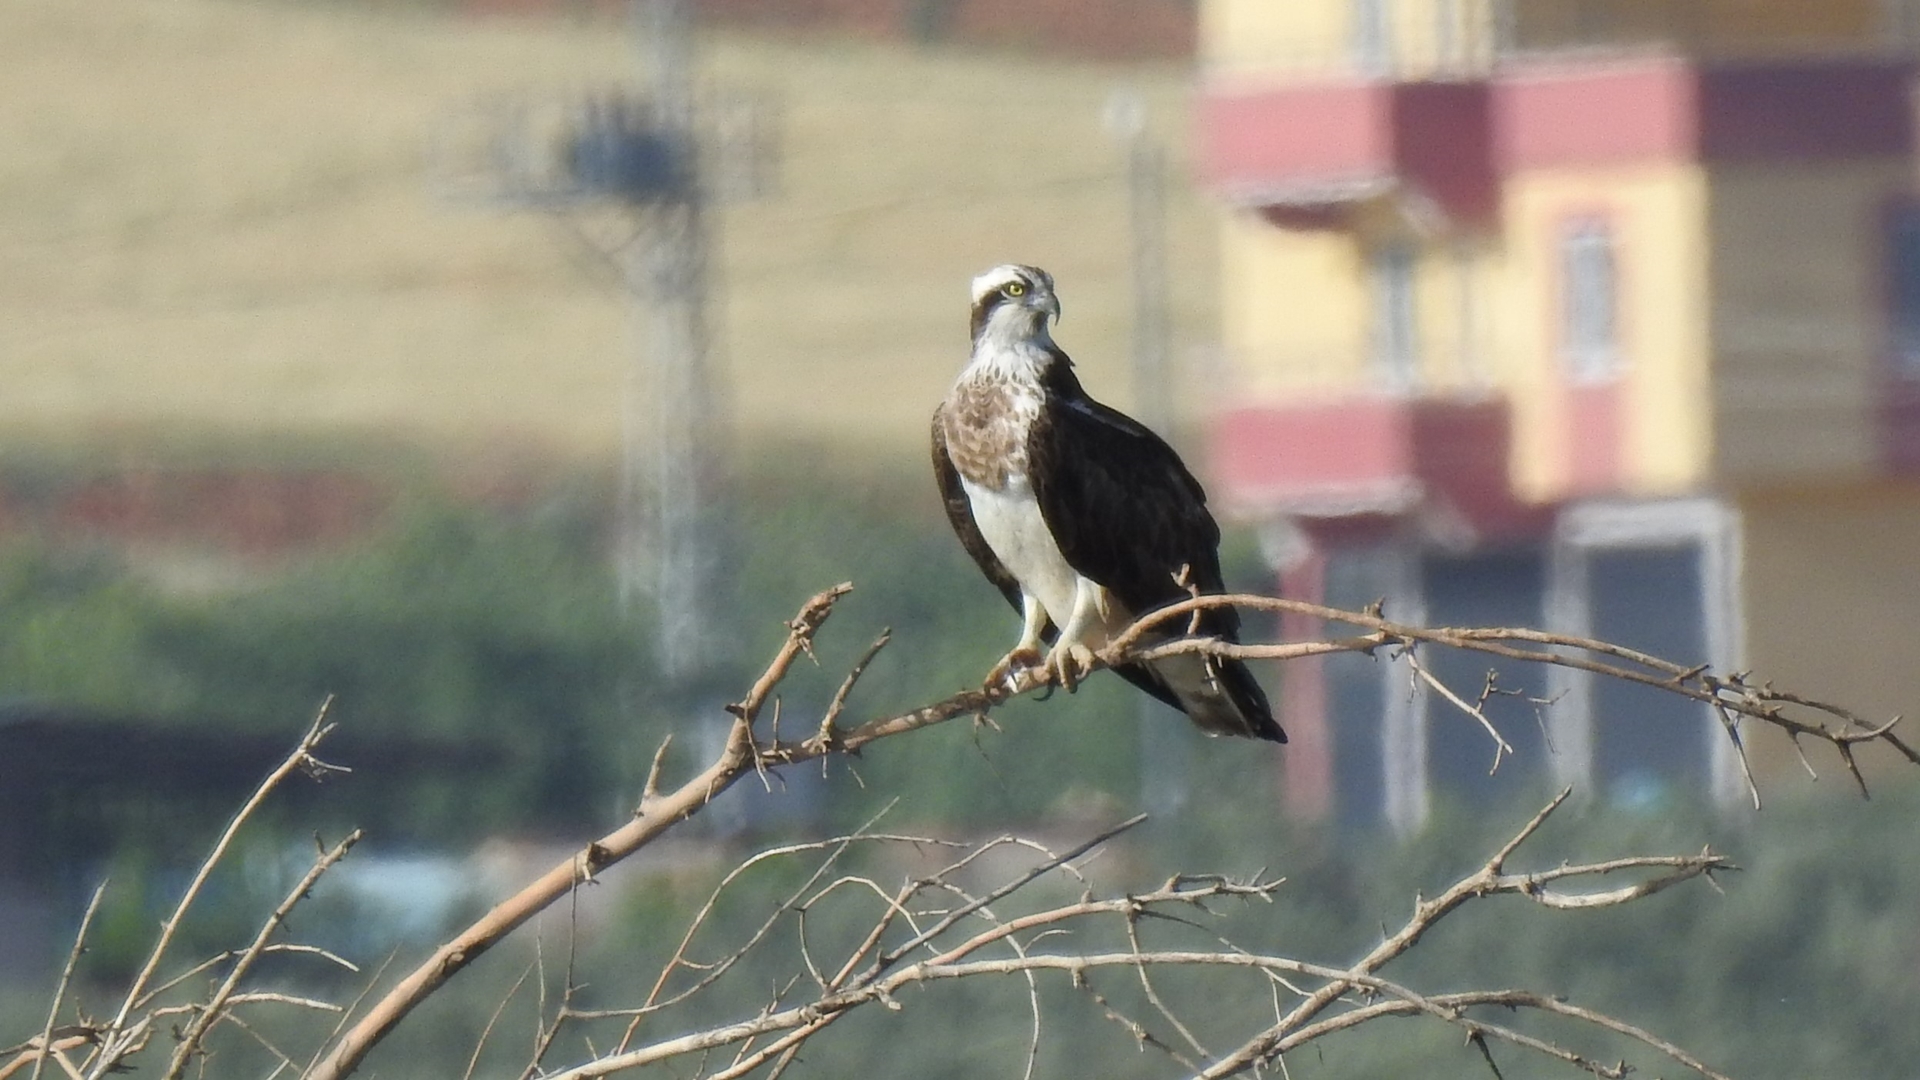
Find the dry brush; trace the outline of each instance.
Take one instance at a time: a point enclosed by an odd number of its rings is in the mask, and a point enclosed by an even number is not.
[[[1494,1047],[1506,1045],[1599,1077],[1624,1077],[1629,1067],[1507,1019],[1519,1012],[1557,1017],[1592,1035],[1625,1038],[1706,1078],[1722,1075],[1683,1048],[1625,1020],[1521,986],[1420,990],[1382,973],[1457,910],[1509,898],[1565,910],[1613,908],[1732,868],[1712,851],[1571,863],[1522,853],[1568,794],[1563,791],[1471,872],[1415,902],[1408,917],[1351,964],[1328,964],[1241,946],[1223,935],[1170,947],[1146,941],[1143,926],[1206,927],[1218,906],[1272,902],[1281,880],[1263,876],[1238,879],[1191,871],[1133,890],[1096,887],[1080,866],[1142,819],[1131,819],[1060,852],[1012,835],[973,845],[869,830],[760,852],[728,874],[682,936],[647,996],[627,1009],[577,1008],[571,972],[560,1000],[543,1007],[543,1028],[523,1073],[527,1077],[599,1077],[664,1062],[709,1080],[785,1073],[807,1042],[854,1013],[903,1010],[902,990],[962,980],[1016,980],[1026,993],[1030,1075],[1044,1031],[1039,981],[1060,978],[1176,1075],[1213,1078],[1260,1072],[1319,1040],[1381,1019],[1417,1016],[1458,1029],[1499,1076]],[[238,833],[277,786],[296,773],[336,770],[316,753],[331,728],[325,710],[233,818],[199,868],[109,1016],[93,1017],[69,1000],[70,983],[94,914],[90,905],[40,1031],[0,1057],[0,1080],[48,1075],[98,1080],[152,1055],[168,1080],[202,1069],[209,1033],[226,1026],[270,1045],[278,1076],[339,1080],[360,1070],[369,1053],[449,980],[542,912],[703,811],[743,779],[842,754],[959,717],[983,717],[1008,698],[1043,686],[1045,672],[1031,672],[1017,685],[969,689],[905,712],[852,722],[850,701],[864,669],[890,641],[884,632],[851,667],[823,710],[799,729],[776,708],[778,690],[851,585],[816,594],[788,624],[786,641],[740,700],[725,707],[732,723],[718,754],[692,775],[668,785],[662,744],[631,818],[528,883],[390,982],[376,979],[356,1001],[342,1004],[271,991],[250,979],[262,957],[278,952],[357,972],[346,958],[289,939],[286,917],[360,836],[319,847],[308,871],[245,944],[213,957],[181,961],[170,954],[177,928]],[[1414,673],[1485,727],[1497,764],[1510,747],[1471,695],[1445,686],[1418,662],[1428,649],[1463,649],[1501,662],[1558,665],[1656,688],[1713,707],[1738,747],[1742,724],[1767,724],[1829,751],[1865,790],[1856,752],[1877,742],[1920,764],[1891,721],[1882,723],[1754,681],[1749,675],[1680,664],[1608,643],[1516,628],[1426,628],[1393,622],[1377,609],[1354,612],[1262,596],[1198,597],[1146,617],[1099,656],[1100,665],[1184,651],[1283,660],[1342,651],[1410,656]],[[653,1021],[716,987],[749,955],[775,940],[798,941],[804,963],[752,1014],[655,1037]],[[722,895],[763,862],[811,858],[817,862],[797,890],[753,899],[767,914],[747,937],[702,960],[691,953]],[[1177,633],[1201,606],[1220,603],[1302,615],[1353,628],[1346,637],[1236,645]],[[1272,1000],[1271,1015],[1227,1034],[1159,987],[1174,969]],[[953,852],[942,866],[900,882],[836,868],[849,849],[876,844]],[[334,1019],[302,1052],[280,1046],[248,1025],[254,1011],[305,1009]],[[810,942],[807,918],[850,895],[877,901],[876,914],[850,942]],[[995,882],[977,880],[986,855],[1005,850],[1027,851],[1030,865]],[[561,1034],[608,1028],[582,1061],[554,1063]],[[1116,978],[1137,989],[1127,1004],[1102,988]]]

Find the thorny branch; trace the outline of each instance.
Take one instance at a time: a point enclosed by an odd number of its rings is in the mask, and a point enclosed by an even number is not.
[[[1046,876],[1077,875],[1073,861],[1138,822],[1128,822],[975,897],[957,877],[994,847],[1032,843],[1006,838],[983,845],[932,876],[890,888],[859,874],[826,879],[839,856],[855,843],[940,843],[868,833],[768,852],[737,869],[720,888],[760,860],[824,851],[820,867],[738,948],[714,961],[694,961],[688,951],[706,919],[698,917],[645,1003],[635,1009],[586,1012],[564,999],[540,1045],[545,1054],[561,1024],[623,1018],[627,1030],[611,1051],[556,1075],[587,1078],[692,1054],[701,1075],[738,1077],[768,1064],[777,1077],[803,1045],[844,1015],[874,1002],[899,1010],[896,991],[906,986],[986,975],[1064,973],[1145,1048],[1152,1045],[1200,1078],[1257,1070],[1318,1037],[1384,1016],[1424,1015],[1460,1028],[1492,1061],[1489,1042],[1525,1047],[1600,1077],[1620,1076],[1621,1070],[1472,1014],[1487,1007],[1557,1014],[1627,1036],[1707,1077],[1719,1076],[1678,1048],[1621,1021],[1524,990],[1506,989],[1424,994],[1381,977],[1380,968],[1413,948],[1430,928],[1466,903],[1512,894],[1551,908],[1594,908],[1626,903],[1729,866],[1718,855],[1639,857],[1513,874],[1505,863],[1565,798],[1565,792],[1477,870],[1430,900],[1420,900],[1408,921],[1358,961],[1343,968],[1245,951],[1224,940],[1216,950],[1148,949],[1138,932],[1142,919],[1188,922],[1175,909],[1207,913],[1210,899],[1269,900],[1280,882],[1179,877],[1147,893],[1072,903],[1005,918],[994,907]],[[1015,695],[1050,685],[1044,667],[1022,672],[1008,684],[965,690],[919,708],[842,726],[849,699],[867,665],[890,639],[882,633],[846,676],[820,720],[803,738],[784,738],[775,724],[756,726],[781,684],[851,585],[842,584],[812,597],[788,625],[788,638],[742,700],[725,708],[735,720],[717,757],[671,790],[663,790],[666,745],[656,754],[635,816],[496,906],[384,991],[355,1003],[302,1076],[338,1080],[357,1071],[366,1054],[440,986],[529,919],[696,814],[745,775],[863,750],[869,744],[961,716],[981,717]],[[1459,649],[1510,661],[1555,665],[1656,688],[1715,707],[1738,745],[1737,719],[1755,720],[1831,746],[1857,782],[1856,747],[1882,741],[1916,764],[1920,756],[1886,724],[1731,673],[1685,666],[1608,643],[1524,629],[1426,628],[1391,622],[1380,611],[1350,612],[1297,601],[1238,595],[1193,597],[1143,618],[1096,656],[1099,667],[1183,653],[1278,659],[1388,649],[1410,655],[1427,646]],[[111,1022],[47,1028],[0,1071],[0,1077],[50,1061],[72,1075],[99,1078],[145,1047],[160,1019],[186,1014],[189,1034],[173,1052],[170,1072],[177,1075],[207,1029],[222,1018],[251,1033],[232,1009],[236,1004],[275,1001],[331,1008],[323,1003],[237,990],[236,976],[199,1004],[160,1006],[152,1001],[206,966],[148,991],[179,920],[238,829],[274,786],[297,768],[326,769],[311,753],[328,729],[324,712],[297,749],[247,802],[200,869]],[[634,1042],[640,1019],[709,988],[789,916],[797,922],[850,885],[886,901],[869,931],[837,963],[806,954],[807,969],[750,1019],[649,1043]],[[1280,1000],[1298,999],[1266,1028],[1218,1059],[1155,988],[1148,971],[1165,965],[1255,972]],[[1192,635],[1204,607],[1226,603],[1352,625],[1361,633],[1334,640],[1234,644]],[[1128,949],[1103,953],[1055,952],[1039,947],[1070,925],[1105,917],[1124,921]],[[1109,967],[1130,973],[1168,1037],[1121,1013],[1087,981]],[[1484,726],[1496,745],[1495,763],[1513,750],[1483,712],[1492,682],[1474,702],[1452,692],[1421,666],[1416,672]],[[1566,891],[1562,883],[1620,871],[1640,873],[1631,884],[1607,890]],[[242,975],[264,943],[310,881],[292,895],[241,958]],[[733,1059],[708,1075],[705,1056],[730,1046]],[[805,1005],[783,1004],[802,983],[813,991]],[[314,878],[345,850],[315,866]],[[85,1050],[78,1067],[65,1055]]]
[[[1734,717],[1743,717],[1778,727],[1796,741],[1804,737],[1831,746],[1863,795],[1869,790],[1855,760],[1859,746],[1883,742],[1910,762],[1920,766],[1920,753],[1894,730],[1901,717],[1875,723],[1845,708],[1774,688],[1770,683],[1752,681],[1750,672],[1717,673],[1705,664],[1686,665],[1605,641],[1524,628],[1420,627],[1391,621],[1377,611],[1353,612],[1303,601],[1245,594],[1199,597],[1175,603],[1141,618],[1099,655],[1104,665],[1187,653],[1254,659],[1289,659],[1338,653],[1373,653],[1381,648],[1413,650],[1424,644],[1461,650],[1510,661],[1555,666],[1646,686],[1709,705],[1724,717],[1751,790],[1753,782]],[[1339,639],[1303,642],[1231,644],[1210,637],[1168,637],[1162,626],[1203,608],[1222,605],[1280,613],[1292,613],[1359,628],[1366,633]]]
[[[322,876],[343,858],[363,838],[361,830],[355,830],[340,842],[319,854],[310,868],[262,925],[253,941],[232,964],[227,976],[203,1006],[196,1006],[193,1018],[182,1033],[163,1080],[178,1080],[200,1048],[202,1041],[211,1026],[225,1016],[242,983],[260,957],[265,954],[273,939],[296,905],[306,898]]]
[[[1919,764],[1920,757],[1885,725],[1871,725],[1845,710],[1749,682],[1744,672],[1720,676],[1703,667],[1687,667],[1611,643],[1523,629],[1423,628],[1392,622],[1378,612],[1360,613],[1262,596],[1198,596],[1151,613],[1113,641],[1096,659],[1101,666],[1184,652],[1280,659],[1426,644],[1461,649],[1510,660],[1563,666],[1661,689],[1832,744],[1853,772],[1853,748],[1862,742],[1885,741]],[[832,753],[858,754],[869,744],[958,717],[982,715],[1014,696],[1050,684],[1044,667],[1025,671],[1012,683],[965,690],[919,708],[841,728],[836,720],[859,674],[887,640],[885,635],[867,651],[835,696],[835,705],[814,734],[801,741],[757,733],[754,724],[798,656],[811,653],[813,638],[852,584],[845,582],[812,597],[788,625],[789,636],[741,702],[726,707],[735,721],[717,758],[670,793],[657,792],[658,770],[650,777],[648,795],[633,820],[587,846],[468,927],[390,989],[339,1037],[311,1075],[317,1080],[339,1080],[353,1072],[366,1054],[421,1001],[493,944],[604,867],[625,858],[700,811],[746,774],[818,759]],[[1364,634],[1328,641],[1233,645],[1212,638],[1172,637],[1159,628],[1208,606],[1231,603],[1248,609],[1298,613],[1359,627]],[[1805,720],[1787,712],[1789,705],[1826,719]]]
[[[332,729],[327,701],[292,751],[265,777],[230,820],[196,870],[126,990],[114,1016],[104,1021],[87,1020],[58,1027],[53,1025],[86,944],[91,922],[106,888],[104,884],[93,893],[56,992],[47,1027],[32,1042],[5,1051],[12,1059],[0,1065],[0,1078],[9,1077],[31,1064],[31,1077],[39,1077],[50,1060],[69,1078],[96,1080],[129,1069],[128,1060],[145,1050],[162,1021],[187,1016],[185,1027],[174,1031],[178,1042],[164,1075],[178,1078],[198,1052],[207,1033],[217,1024],[228,1023],[249,1031],[236,1007],[244,1005],[275,1004],[330,1011],[338,1008],[328,1003],[270,991],[243,991],[240,987],[259,958],[270,951],[313,955],[355,972],[358,968],[322,948],[273,942],[294,907],[359,838],[358,832],[318,856],[313,866],[263,923],[251,944],[237,953],[226,953],[188,966],[185,971],[155,987],[154,981],[183,921],[244,826],[283,782],[299,771],[317,778],[347,770],[319,759],[316,750]],[[205,999],[168,1004],[162,1000],[198,976],[225,963],[228,973]],[[266,1043],[273,1054],[290,1063],[282,1052]],[[85,1050],[77,1061],[69,1054]]]
[[[1342,967],[1242,949],[1225,940],[1211,949],[1153,949],[1136,932],[1143,918],[1191,925],[1190,917],[1214,917],[1211,900],[1270,901],[1281,887],[1279,879],[1173,878],[1154,890],[1124,896],[1082,899],[1010,918],[996,917],[985,900],[1006,899],[1139,822],[1127,822],[935,918],[939,896],[967,893],[947,872],[910,882],[892,897],[871,933],[855,947],[841,972],[861,968],[853,977],[820,984],[812,1000],[713,1027],[617,1051],[555,1074],[553,1080],[582,1080],[678,1059],[699,1060],[703,1055],[770,1036],[773,1042],[740,1060],[761,1063],[803,1042],[849,1012],[875,1004],[899,1010],[906,988],[968,978],[1059,973],[1093,994],[1105,1013],[1143,1046],[1153,1046],[1200,1077],[1222,1077],[1247,1072],[1317,1038],[1388,1016],[1424,1016],[1459,1027],[1478,1040],[1510,1043],[1602,1077],[1623,1077],[1625,1070],[1519,1029],[1483,1019],[1474,1012],[1494,1008],[1561,1015],[1631,1039],[1712,1080],[1725,1078],[1680,1047],[1612,1016],[1530,991],[1510,988],[1423,993],[1377,972],[1412,949],[1435,925],[1467,904],[1509,894],[1555,908],[1615,907],[1731,866],[1719,855],[1633,857],[1526,872],[1509,871],[1506,863],[1566,797],[1564,791],[1475,871],[1430,900],[1419,900],[1407,922],[1353,965]],[[1253,1034],[1235,1051],[1217,1059],[1204,1049],[1184,1018],[1147,983],[1143,995],[1191,1053],[1176,1052],[1168,1039],[1120,1013],[1089,981],[1107,970],[1145,980],[1148,970],[1173,967],[1215,969],[1227,978],[1237,971],[1282,985],[1302,1000],[1272,1027]],[[1124,924],[1128,948],[1112,951],[1045,947],[1085,940],[1089,925],[1103,918]],[[898,914],[930,924],[880,955],[895,962],[860,963]],[[1641,876],[1629,886],[1602,890],[1579,889],[1587,878],[1637,872]],[[891,892],[870,878],[854,878],[882,896]],[[962,922],[987,925],[956,938]],[[761,937],[729,955],[735,961]],[[742,1075],[738,1065],[714,1076]]]

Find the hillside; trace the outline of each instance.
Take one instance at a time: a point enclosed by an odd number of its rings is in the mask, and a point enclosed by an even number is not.
[[[490,447],[600,461],[618,445],[620,368],[630,351],[627,309],[615,278],[555,221],[437,200],[424,174],[425,145],[437,121],[485,94],[591,90],[631,74],[630,41],[619,26],[500,20],[457,22],[425,12],[230,0],[138,0],[108,5],[0,1],[0,269],[0,427],[8,444],[143,451],[165,439],[261,444],[367,436],[442,449]],[[784,158],[776,197],[723,212],[721,335],[732,397],[749,444],[831,439],[863,454],[920,456],[924,418],[962,358],[967,278],[1009,258],[1047,265],[1060,279],[1067,314],[1059,333],[1097,394],[1127,404],[1126,211],[1119,153],[1099,127],[1101,105],[1116,84],[1146,91],[1155,128],[1181,143],[1186,73],[1173,67],[1120,67],[870,45],[731,39],[709,42],[705,73],[781,102]],[[1211,335],[1213,275],[1210,212],[1177,184],[1171,223],[1176,349],[1185,360]]]

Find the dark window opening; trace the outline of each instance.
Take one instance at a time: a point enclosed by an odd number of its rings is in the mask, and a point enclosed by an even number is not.
[[[1701,705],[1659,690],[1614,679],[1595,679],[1593,698],[1593,772],[1603,798],[1619,804],[1655,808],[1708,797],[1710,765]],[[1686,664],[1701,662],[1707,658],[1701,551],[1692,546],[1594,552],[1588,569],[1593,636]]]
[[[1890,298],[1889,309],[1893,368],[1895,374],[1908,379],[1920,379],[1920,207],[1903,207],[1894,213],[1889,222],[1887,254]]]

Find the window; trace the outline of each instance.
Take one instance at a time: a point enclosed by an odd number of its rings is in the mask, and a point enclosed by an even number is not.
[[[1581,637],[1596,637],[1685,662],[1704,662],[1723,672],[1741,667],[1740,518],[1737,510],[1713,497],[1664,501],[1594,501],[1562,508],[1548,555],[1546,611],[1548,629]],[[1556,781],[1598,791],[1611,801],[1652,808],[1705,795],[1729,807],[1745,800],[1738,753],[1712,707],[1568,668],[1554,667],[1547,672],[1548,696],[1558,702],[1546,715]]]
[[[1568,224],[1561,238],[1561,353],[1570,376],[1580,382],[1603,381],[1617,376],[1621,362],[1618,335],[1617,262],[1611,229],[1605,221],[1583,220]]]
[[[1352,0],[1353,29],[1352,44],[1355,64],[1359,72],[1366,75],[1385,75],[1392,69],[1392,46],[1390,28],[1389,0]]]
[[[1887,245],[1890,332],[1893,370],[1896,375],[1909,379],[1920,379],[1920,206],[1900,207],[1890,216]]]
[[[1465,72],[1468,68],[1460,5],[1459,0],[1436,0],[1434,7],[1434,46],[1436,63],[1441,71]]]
[[[1411,243],[1395,242],[1376,248],[1372,253],[1370,271],[1373,305],[1372,350],[1375,369],[1386,384],[1394,388],[1408,388],[1416,382],[1418,373],[1418,316],[1416,298],[1417,251]]]
[[[1592,782],[1609,803],[1648,810],[1676,804],[1711,790],[1710,748],[1715,737],[1723,737],[1699,704],[1643,686],[1612,679],[1597,679],[1591,689]],[[1655,655],[1696,662],[1709,660],[1707,554],[1699,543],[1682,546],[1625,546],[1591,549],[1587,555],[1588,602],[1592,636],[1638,648]]]

